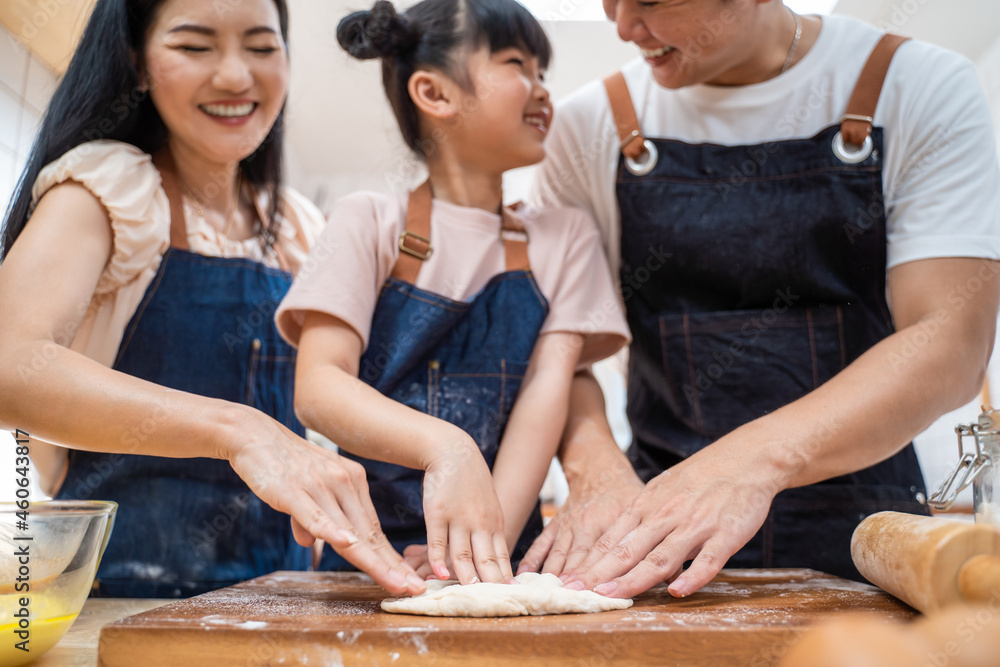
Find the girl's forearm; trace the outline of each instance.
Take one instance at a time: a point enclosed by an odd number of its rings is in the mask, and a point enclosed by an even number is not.
[[[334,364],[329,363],[305,369],[300,368],[295,401],[296,413],[306,427],[322,433],[339,447],[357,455],[425,471],[435,459],[447,453],[454,453],[463,448],[472,450],[481,457],[473,440],[464,431],[442,420],[409,407],[387,397],[374,388]]]
[[[556,453],[566,423],[574,372],[582,342],[580,335],[553,333],[540,338],[516,402],[509,418],[493,469],[494,485],[504,513],[505,523],[505,536],[509,548],[513,549],[536,503],[550,465]]]

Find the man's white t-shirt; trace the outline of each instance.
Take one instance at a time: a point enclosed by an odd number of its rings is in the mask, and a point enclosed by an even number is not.
[[[876,126],[884,128],[883,188],[886,206],[889,268],[913,260],[942,257],[976,257],[1000,259],[1000,174],[990,112],[972,63],[958,54],[922,42],[910,41],[900,46],[889,69],[874,118]],[[664,89],[653,80],[649,66],[639,57],[622,68],[645,136],[697,143],[752,145],[813,136],[827,127],[839,123],[864,64],[882,33],[872,26],[848,17],[826,16],[815,46],[789,71],[763,83],[737,87],[698,85],[676,90]],[[586,209],[597,222],[614,277],[618,280],[620,219],[615,189],[619,144],[604,86],[599,79],[581,88],[558,105],[553,126],[546,143],[547,155],[532,185],[531,200],[542,205],[568,205]],[[736,185],[743,176],[735,165],[731,176]],[[748,152],[747,169],[752,169],[753,152]]]

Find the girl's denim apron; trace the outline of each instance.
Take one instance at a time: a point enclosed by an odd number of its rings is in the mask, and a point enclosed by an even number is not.
[[[359,365],[359,378],[396,401],[459,426],[474,438],[489,468],[493,466],[507,420],[519,390],[533,348],[549,308],[532,275],[527,256],[527,232],[506,210],[497,241],[504,244],[507,271],[494,277],[470,302],[457,302],[414,286],[421,265],[432,253],[430,238],[431,190],[429,181],[411,193],[407,208],[406,227],[399,240],[399,259],[382,289],[374,314],[370,339]],[[422,498],[423,471],[343,453],[366,466],[371,497],[385,533],[398,552],[409,545],[426,543]],[[542,529],[541,515],[537,504],[511,557],[516,563]],[[327,545],[320,569],[354,569]]]
[[[282,569],[307,569],[310,552],[294,543],[288,516],[270,508],[252,493],[226,460],[95,453],[71,450],[67,477],[58,495],[60,499],[108,499],[119,503],[115,526],[98,570],[95,593],[113,597],[186,597]],[[291,275],[250,260],[208,257],[188,252],[184,218],[170,160],[157,160],[171,207],[171,245],[123,337],[114,369],[175,390],[251,405],[303,436],[304,430],[293,414],[294,350],[279,337],[272,315],[291,283]],[[138,447],[169,415],[153,409],[142,424],[122,433],[121,446]]]
[[[900,39],[889,36],[877,47],[861,75],[841,125],[830,126],[813,137],[757,145],[727,146],[643,138],[621,73],[605,81],[624,151],[618,166],[617,194],[621,215],[621,277],[633,342],[630,353],[627,412],[635,436],[628,456],[646,481],[743,424],[772,412],[814,390],[895,330],[886,301],[886,222],[882,189],[883,131],[870,125],[884,77]],[[865,470],[778,494],[759,533],[729,561],[729,567],[806,567],[859,580],[848,549],[853,530],[863,517],[882,509],[927,514],[922,476],[912,444],[893,457]],[[817,414],[814,425],[832,431],[838,427]],[[802,441],[803,457],[823,443]]]

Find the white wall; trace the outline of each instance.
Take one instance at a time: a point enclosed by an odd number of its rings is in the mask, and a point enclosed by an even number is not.
[[[58,80],[39,60],[32,56],[6,28],[0,25],[0,199],[6,207],[25,162],[42,114]]]

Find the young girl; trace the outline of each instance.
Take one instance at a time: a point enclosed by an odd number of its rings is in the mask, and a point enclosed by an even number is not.
[[[322,215],[302,197],[281,187],[282,115],[288,84],[287,12],[284,0],[246,0],[224,12],[201,0],[100,0],[48,109],[19,190],[5,219],[0,279],[0,424],[64,446],[32,441],[31,454],[45,489],[60,499],[110,499],[120,503],[115,526],[97,575],[100,593],[120,597],[183,597],[284,568],[305,569],[312,536],[325,538],[389,589],[417,592],[425,587],[376,529],[361,467],[307,442],[292,410],[293,351],[280,339],[267,315],[283,295],[322,225]]]
[[[629,340],[592,220],[575,209],[533,210],[502,208],[501,176],[507,170],[539,162],[544,156],[543,142],[552,119],[552,106],[541,79],[550,57],[550,44],[536,20],[514,0],[424,0],[400,16],[386,0],[343,19],[337,32],[341,44],[353,57],[382,59],[384,86],[407,144],[425,160],[430,179],[408,195],[353,194],[338,201],[314,253],[316,268],[299,277],[276,314],[280,332],[299,349],[295,409],[305,423],[363,461],[380,522],[396,549],[427,542],[423,572],[462,581],[507,581],[512,577],[509,553],[522,554],[541,527],[537,496],[564,427],[571,379],[577,367],[611,355]],[[344,566],[329,552],[322,565],[332,568]]]

